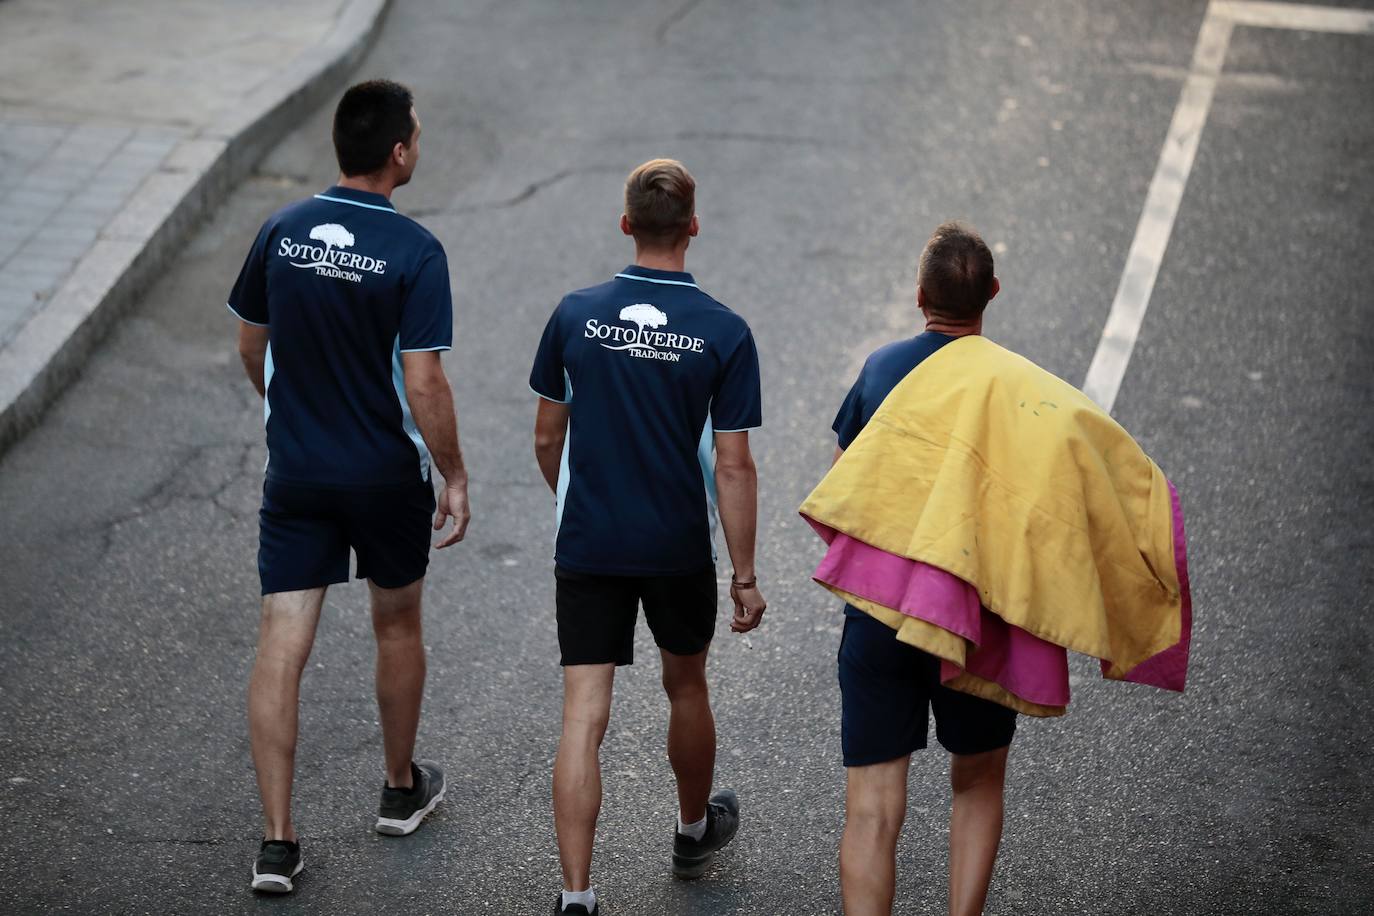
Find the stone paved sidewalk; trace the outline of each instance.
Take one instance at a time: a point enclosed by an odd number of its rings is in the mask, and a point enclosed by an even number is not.
[[[17,330],[33,317],[94,243],[145,179],[159,168],[176,144],[188,136],[186,129],[155,126],[76,125],[0,117],[0,211],[6,215],[0,225],[0,348],[8,345]]]
[[[0,451],[14,440],[79,368],[84,355],[157,267],[159,238],[201,216],[295,118],[341,87],[342,75],[360,56],[378,25],[387,0],[234,0],[130,0],[98,4],[74,0],[0,0],[0,334]]]

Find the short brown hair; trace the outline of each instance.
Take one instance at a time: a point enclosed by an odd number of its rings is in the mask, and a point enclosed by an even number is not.
[[[636,168],[628,177],[625,187],[625,211],[634,237],[641,245],[666,246],[678,242],[687,231],[694,213],[695,180],[685,167],[676,160],[660,158],[648,161]]]
[[[920,257],[918,283],[925,294],[926,304],[931,311],[957,319],[973,319],[981,314],[991,297],[994,278],[994,261],[991,251],[978,233],[971,227],[957,221],[946,221],[933,232]]]

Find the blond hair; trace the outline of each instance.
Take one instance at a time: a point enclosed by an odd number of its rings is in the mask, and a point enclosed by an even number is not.
[[[631,172],[625,184],[625,211],[634,237],[639,244],[655,248],[675,244],[685,235],[694,213],[695,181],[685,167],[677,160],[658,158],[644,163]]]

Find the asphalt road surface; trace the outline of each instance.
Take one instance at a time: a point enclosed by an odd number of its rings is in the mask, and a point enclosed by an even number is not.
[[[532,461],[528,367],[547,314],[566,290],[600,282],[633,257],[616,227],[623,175],[649,156],[678,156],[696,173],[702,229],[688,263],[705,288],[751,321],[764,362],[765,428],[753,437],[762,473],[759,577],[771,605],[763,628],[743,639],[720,627],[711,668],[720,735],[719,781],[741,792],[744,826],[707,879],[683,885],[667,874],[674,805],[656,660],[641,626],[638,665],[622,671],[603,759],[606,787],[594,872],[606,915],[838,913],[837,852],[843,801],[834,659],[841,620],[836,603],[807,579],[821,549],[794,511],[830,460],[832,415],[866,353],[915,329],[914,260],[930,228],[948,216],[969,218],[995,247],[1003,290],[988,314],[987,334],[1078,384],[1097,344],[1204,15],[1203,2],[828,4],[808,0],[553,3],[398,1],[360,75],[387,75],[412,84],[424,127],[419,173],[396,199],[447,245],[457,301],[457,346],[448,357],[472,479],[473,521],[466,543],[434,557],[427,592],[428,690],[419,750],[447,765],[452,785],[441,811],[405,841],[371,832],[381,774],[364,588],[333,587],[304,689],[297,808],[308,866],[291,899],[254,900],[246,885],[260,825],[242,707],[257,627],[256,514],[264,458],[260,404],[239,369],[225,297],[257,226],[274,208],[332,183],[327,110],[304,122],[198,232],[38,428],[0,460],[0,807],[0,911],[18,913],[545,913],[559,885],[549,794],[561,692],[552,609],[552,501]],[[1367,266],[1374,227],[1374,37],[1238,28],[1116,412],[1178,485],[1187,513],[1197,625],[1189,690],[1182,696],[1101,681],[1088,663],[1074,665],[1075,698],[1066,718],[1022,721],[1012,755],[1005,836],[989,913],[1367,913],[1374,907],[1374,700],[1370,670],[1374,575],[1374,305]],[[934,749],[917,756],[899,864],[899,913],[943,912],[947,759]]]

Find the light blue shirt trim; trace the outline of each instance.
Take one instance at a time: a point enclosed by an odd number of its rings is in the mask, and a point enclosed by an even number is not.
[[[684,286],[699,289],[699,287],[695,282],[680,281],[646,277],[624,273],[617,273],[615,277],[659,284]]]
[[[755,426],[753,427],[749,427],[737,429],[717,429],[713,432],[722,433],[745,432],[761,429],[761,426]]]
[[[408,349],[402,348],[399,352],[403,353],[424,352],[447,351],[453,348],[449,345],[420,348],[412,348]]]
[[[709,530],[713,563],[719,559],[716,544],[716,533],[719,521],[717,487],[714,469],[714,434],[708,408],[708,413],[699,442],[698,457],[702,472],[707,506]]]
[[[314,198],[328,201],[342,203],[364,208],[391,213],[397,213],[397,211],[392,207],[369,204],[344,198],[340,198],[322,194],[315,194]]]
[[[252,321],[245,318],[236,311],[230,304],[226,302],[226,307],[241,321],[247,324],[257,327],[269,327],[269,325]]]
[[[572,435],[572,424],[570,419],[565,434],[565,441],[561,457],[559,475],[556,491],[556,519],[554,539],[556,556],[557,539],[562,519],[571,476],[569,460],[570,446]],[[557,403],[570,403],[572,398],[572,385],[570,377],[565,369],[565,381],[570,401]]]
[[[403,430],[415,445],[420,459],[420,477],[421,481],[429,479],[430,461],[430,453],[415,422],[405,392],[403,365],[401,361],[398,334],[393,345],[392,376],[393,385],[402,412]]]
[[[558,482],[556,492],[556,511],[554,540],[556,553],[557,536],[560,529],[568,490],[570,483],[570,474],[569,457],[571,433],[571,423],[569,427],[561,457]]]
[[[264,367],[264,427],[266,427],[271,414],[270,397],[269,399],[270,386],[274,373],[274,363],[270,341],[266,349]]]

